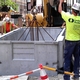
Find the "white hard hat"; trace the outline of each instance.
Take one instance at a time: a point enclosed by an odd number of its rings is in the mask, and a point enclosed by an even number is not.
[[[80,4],[78,3],[74,3],[72,7],[72,9],[79,11],[80,11]]]

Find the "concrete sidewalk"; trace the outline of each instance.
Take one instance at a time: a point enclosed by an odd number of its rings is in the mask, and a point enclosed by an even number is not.
[[[21,77],[20,77],[16,79],[13,80],[40,80],[40,78],[38,77],[27,76],[23,76]],[[63,75],[61,74],[56,75],[58,76],[49,77],[49,80],[64,80],[63,77]],[[6,80],[12,76],[0,76],[0,80]],[[74,80],[72,78],[71,76],[71,80]]]

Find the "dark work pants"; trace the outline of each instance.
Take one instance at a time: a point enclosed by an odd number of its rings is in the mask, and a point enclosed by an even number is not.
[[[70,71],[70,67],[72,59],[72,55],[73,57],[73,70],[74,74],[77,74],[79,75],[79,63],[80,49],[80,41],[69,41],[65,40],[65,44],[64,55],[64,71]],[[68,75],[64,74],[64,80],[70,80],[70,75]],[[76,75],[76,76],[73,77],[78,78],[78,76]]]

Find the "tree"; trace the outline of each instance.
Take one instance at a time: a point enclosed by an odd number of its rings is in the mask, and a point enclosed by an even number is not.
[[[17,10],[18,5],[14,2],[11,0],[3,0],[5,1],[1,0],[0,1],[0,8],[6,9],[4,8],[7,7],[7,8],[11,7],[15,10]]]

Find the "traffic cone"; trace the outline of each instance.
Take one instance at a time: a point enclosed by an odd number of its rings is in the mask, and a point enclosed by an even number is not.
[[[42,67],[42,65],[38,66],[40,67],[40,80],[49,80],[48,76],[45,71]]]

